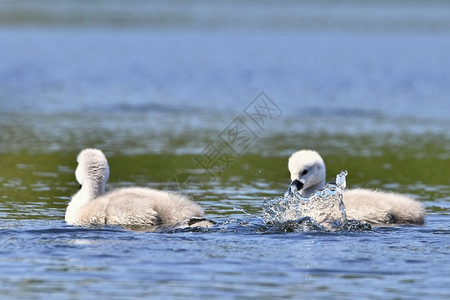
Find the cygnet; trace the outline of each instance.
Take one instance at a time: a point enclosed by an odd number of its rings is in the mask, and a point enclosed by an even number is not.
[[[343,200],[345,206],[348,219],[352,219],[367,222],[373,225],[396,224],[412,224],[423,225],[425,217],[425,212],[421,203],[407,196],[395,193],[386,192],[363,189],[349,189],[344,191]],[[291,182],[289,190],[300,193],[301,197],[308,197],[318,189],[323,189],[325,185],[326,169],[325,164],[322,158],[316,151],[310,150],[300,150],[291,155],[288,164],[288,168],[290,172]]]
[[[200,226],[207,227],[213,225],[212,221],[203,219],[203,209],[188,198],[179,194],[142,187],[132,187],[120,188],[105,194],[105,186],[110,173],[107,160],[102,151],[95,149],[83,149],[77,157],[78,166],[75,173],[76,178],[80,185],[80,189],[72,198],[66,210],[65,221],[69,224],[78,225],[101,224],[161,226],[181,223],[185,227],[195,227]]]

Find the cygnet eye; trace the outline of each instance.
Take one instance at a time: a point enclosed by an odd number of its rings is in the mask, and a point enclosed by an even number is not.
[[[83,188],[82,187],[81,183],[79,186],[79,189]]]
[[[302,173],[301,175],[306,175],[308,172],[309,171],[305,169]]]

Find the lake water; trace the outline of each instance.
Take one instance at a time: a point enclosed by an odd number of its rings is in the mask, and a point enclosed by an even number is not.
[[[240,299],[250,298],[325,299],[448,299],[450,295],[450,47],[450,5],[439,1],[406,3],[402,1],[362,2],[353,1],[283,2],[270,1],[218,2],[199,1],[181,2],[108,1],[91,3],[0,1],[0,295],[9,299],[110,299],[139,298],[170,299],[203,298]],[[283,195],[289,182],[287,158],[299,148],[317,149],[326,160],[329,181],[342,170],[348,170],[347,186],[379,189],[408,194],[422,202],[427,212],[425,226],[376,227],[371,230],[332,232],[315,231],[286,232],[266,226],[260,217],[264,200]],[[107,188],[137,185],[182,192],[193,197],[218,224],[207,230],[175,230],[155,233],[132,231],[117,227],[73,227],[64,223],[65,207],[79,186],[75,179],[76,155],[85,147],[101,148],[109,159],[111,174]]]

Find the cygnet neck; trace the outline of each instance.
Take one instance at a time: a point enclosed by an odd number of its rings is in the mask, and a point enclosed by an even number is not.
[[[88,179],[84,185],[82,185],[81,190],[87,197],[90,200],[94,199],[104,194],[105,192],[105,184],[102,180]]]
[[[325,179],[324,179],[319,183],[306,188],[304,188],[300,191],[300,195],[303,197],[309,197],[316,191],[324,188],[325,186]]]

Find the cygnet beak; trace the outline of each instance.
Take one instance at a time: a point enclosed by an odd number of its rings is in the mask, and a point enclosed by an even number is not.
[[[292,194],[294,194],[296,193],[303,188],[303,183],[296,179],[290,183],[290,184],[287,191],[286,192],[284,196],[287,197]]]

